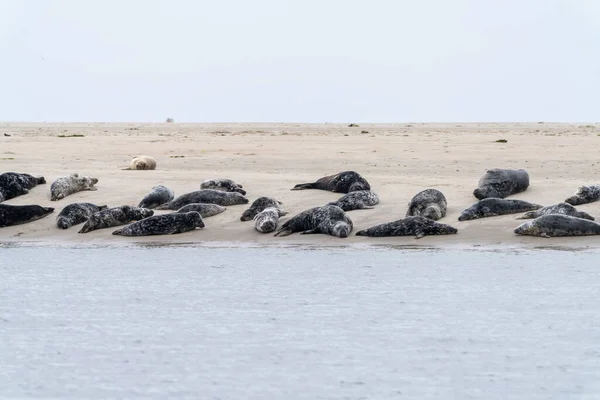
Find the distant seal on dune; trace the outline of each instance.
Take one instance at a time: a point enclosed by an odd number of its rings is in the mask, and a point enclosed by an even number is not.
[[[240,218],[241,221],[247,221],[251,220],[259,213],[267,208],[271,207],[278,208],[283,203],[271,197],[259,197],[251,204],[249,208],[245,210]],[[285,213],[280,215],[286,215],[288,212],[283,212]]]
[[[557,214],[566,215],[589,220],[595,220],[595,218],[589,214],[582,211],[578,211],[575,207],[570,204],[566,203],[559,203],[554,205],[543,207],[537,210],[527,212],[516,219],[526,219],[537,218],[543,215]]]
[[[328,205],[335,205],[341,208],[345,211],[357,210],[364,209],[373,209],[375,205],[379,204],[379,199],[378,195],[374,192],[369,190],[359,190],[357,191],[353,191],[346,194],[337,200],[333,202],[328,203]]]
[[[576,205],[588,204],[589,203],[594,202],[600,199],[600,185],[585,185],[579,187],[575,195],[570,197],[565,200],[565,202],[575,206]]]
[[[319,189],[333,192],[346,193],[361,190],[370,190],[371,188],[367,180],[355,171],[345,171],[333,175],[322,177],[315,182],[298,184],[294,186],[291,190]]]
[[[229,192],[237,192],[245,196],[247,191],[243,190],[243,186],[237,183],[230,179],[208,179],[200,183],[200,189],[211,189],[224,191]]]
[[[210,217],[221,213],[226,211],[226,207],[221,206],[216,204],[204,203],[191,203],[182,207],[174,212],[180,213],[184,213],[194,211],[199,213],[204,218]]]
[[[205,225],[201,216],[198,212],[192,211],[185,213],[174,213],[152,216],[133,223],[125,227],[112,232],[113,235],[132,236],[141,236],[160,235],[177,234],[190,231],[199,228],[204,228]]]
[[[123,168],[122,170],[153,170],[156,168],[157,164],[156,160],[152,157],[148,156],[142,156],[138,156],[134,157],[127,168]]]
[[[67,229],[75,225],[85,222],[95,213],[107,208],[106,205],[99,206],[91,203],[72,203],[63,208],[57,217],[56,222],[58,227],[62,229]]]
[[[555,214],[551,214],[541,216],[533,220],[524,223],[515,228],[514,233],[521,235],[537,236],[549,238],[550,237],[577,236],[600,235],[600,224],[596,222],[585,219],[564,215]]]
[[[30,189],[31,189],[39,184],[45,184],[46,182],[45,177],[35,177],[29,174],[23,173],[8,172],[0,174],[0,202],[22,195],[28,194]]]
[[[279,218],[288,213],[278,208],[273,207],[269,207],[255,215],[253,219],[255,223],[255,230],[262,233],[268,233],[272,232],[276,230],[278,224]]]
[[[529,185],[529,175],[524,169],[504,169],[496,168],[488,170],[478,182],[478,188],[473,191],[473,195],[480,200],[487,198],[504,198],[511,195],[525,191]]]
[[[95,191],[98,189],[94,186],[98,181],[98,179],[90,176],[81,176],[77,173],[73,173],[69,175],[60,177],[52,183],[50,188],[51,196],[51,201],[56,201],[65,198],[65,197],[78,192],[86,190],[91,191]]]
[[[347,215],[339,206],[327,205],[320,207],[315,207],[304,211],[291,218],[281,225],[274,236],[286,236],[296,232],[300,232],[300,234],[315,234],[322,233],[342,238],[346,238],[353,229],[353,224],[351,220]]]
[[[174,191],[167,187],[162,185],[155,185],[150,191],[141,201],[138,205],[138,207],[143,208],[152,209],[169,202],[173,200],[175,196]]]
[[[446,215],[447,207],[447,202],[445,197],[442,192],[436,189],[426,189],[416,194],[411,200],[408,205],[408,209],[405,217],[414,216],[421,216],[435,221],[441,219]]]
[[[155,208],[158,210],[177,210],[188,204],[195,203],[206,203],[217,204],[223,206],[228,206],[242,204],[246,204],[250,201],[238,192],[227,192],[211,189],[204,189],[184,194],[167,203]]]
[[[50,207],[44,207],[37,205],[24,205],[20,206],[12,205],[0,204],[0,227],[6,227],[28,223],[42,218],[48,215],[54,211],[54,208]]]
[[[432,219],[421,216],[408,216],[408,217],[394,221],[377,225],[357,232],[357,236],[379,237],[402,236],[415,236],[416,240],[428,235],[441,235],[454,234],[458,233],[457,229],[449,225],[436,222]]]
[[[511,200],[496,198],[488,198],[479,201],[463,211],[458,218],[459,221],[471,220],[481,218],[512,214],[536,210],[543,207],[540,205],[520,200]]]
[[[116,207],[102,210],[91,215],[82,228],[78,233],[87,233],[94,230],[112,227],[126,224],[132,221],[137,221],[151,216],[154,214],[153,210],[142,208],[125,205],[125,206]]]

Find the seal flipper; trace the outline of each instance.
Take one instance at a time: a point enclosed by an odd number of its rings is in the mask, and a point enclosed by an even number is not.
[[[308,183],[298,184],[294,186],[295,187],[289,190],[300,190],[311,189],[315,189],[315,184],[314,182],[312,183]]]
[[[418,231],[414,233],[416,233],[415,239],[419,239],[425,236],[425,232],[421,230]]]
[[[316,228],[312,229],[300,232],[300,234],[316,234],[321,233],[320,229],[319,228]]]
[[[123,228],[116,230],[112,232],[112,235],[122,235]]]
[[[274,235],[275,237],[282,236],[287,236],[293,233],[291,229],[287,227],[281,227]]]

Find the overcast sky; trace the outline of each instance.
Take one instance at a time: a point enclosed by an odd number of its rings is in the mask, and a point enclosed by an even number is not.
[[[600,122],[600,1],[596,0],[272,0],[0,0],[0,121],[122,121],[163,122],[168,115],[178,122],[400,122],[541,121]]]

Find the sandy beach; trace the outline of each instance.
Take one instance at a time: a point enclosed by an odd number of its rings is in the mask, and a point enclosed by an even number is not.
[[[0,123],[0,170],[43,175],[48,183],[35,188],[28,194],[4,202],[15,205],[35,204],[56,207],[53,215],[31,223],[0,229],[0,242],[79,243],[93,245],[143,243],[184,243],[307,244],[320,246],[358,244],[370,245],[435,246],[600,247],[598,237],[558,238],[548,239],[517,236],[512,230],[522,222],[511,215],[461,222],[457,220],[461,211],[477,201],[471,193],[487,168],[524,168],[529,172],[531,184],[527,191],[510,197],[546,205],[555,204],[574,194],[579,185],[599,183],[595,175],[600,166],[597,155],[600,131],[597,124],[561,124],[537,122],[506,124],[359,124],[358,128],[343,124],[279,124],[93,123],[44,124],[22,123]],[[342,195],[318,190],[290,191],[295,184],[312,181],[345,170],[355,170],[367,179],[382,201],[374,210],[349,211],[355,227],[351,237],[344,239],[323,235],[295,235],[279,238],[256,232],[251,221],[242,223],[239,218],[248,205],[229,206],[224,213],[205,219],[206,228],[178,235],[132,238],[111,235],[113,228],[78,234],[79,226],[64,231],[56,227],[55,218],[62,208],[73,202],[90,202],[111,207],[128,204],[136,205],[154,185],[162,184],[172,188],[177,196],[198,189],[201,181],[210,178],[230,178],[243,185],[251,202],[261,196],[273,196],[284,203],[282,207],[290,213],[281,222],[301,211],[336,199]],[[458,235],[428,236],[418,240],[411,237],[369,238],[353,236],[357,230],[404,217],[408,202],[418,192],[427,188],[438,188],[448,199],[448,214],[441,221],[459,229]],[[98,177],[97,191],[80,192],[56,202],[50,201],[50,183],[58,177],[73,172]],[[143,154],[156,158],[159,166],[153,171],[122,171],[134,156]],[[577,207],[597,217],[600,217],[600,202]]]

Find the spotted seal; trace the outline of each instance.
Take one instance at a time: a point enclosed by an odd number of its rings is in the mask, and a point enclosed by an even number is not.
[[[333,192],[346,193],[361,190],[370,190],[371,187],[367,180],[355,171],[344,171],[337,174],[323,177],[312,183],[303,183],[295,185],[291,190],[319,189]]]
[[[200,189],[211,189],[224,191],[229,192],[237,192],[243,195],[246,195],[246,191],[244,190],[242,185],[238,184],[232,180],[228,179],[208,179],[200,183]]]
[[[246,204],[250,201],[238,192],[227,192],[211,189],[200,189],[202,190],[195,191],[181,195],[173,200],[155,208],[158,210],[177,210],[185,205],[193,203],[204,203],[217,204],[223,206],[228,206],[242,204]]]
[[[24,173],[7,172],[0,174],[0,202],[22,195],[28,194],[29,190],[40,184],[45,184],[46,182],[45,177],[37,177]]]
[[[481,178],[478,183],[478,187],[473,191],[473,195],[480,200],[487,198],[504,198],[511,195],[525,191],[529,185],[529,175],[524,169],[506,169],[494,168],[487,171]]]
[[[241,221],[247,221],[251,220],[259,213],[269,207],[278,208],[283,203],[271,197],[259,197],[251,204],[249,208],[245,210],[240,218]],[[287,214],[286,211],[282,216]]]
[[[86,190],[95,191],[98,189],[94,186],[98,181],[98,179],[90,176],[81,176],[77,173],[73,173],[69,175],[60,177],[52,183],[50,188],[51,196],[51,201],[56,201],[65,198],[65,197],[78,192]]]
[[[177,234],[187,232],[199,228],[206,227],[199,212],[192,211],[184,213],[174,213],[152,216],[133,223],[125,227],[112,232],[113,235],[130,236],[141,236],[160,235]]]
[[[138,207],[142,208],[153,209],[159,206],[169,202],[173,200],[175,196],[174,191],[167,187],[163,185],[156,185],[151,189],[149,193],[145,195],[138,205]]]
[[[191,203],[182,207],[174,212],[180,213],[184,213],[194,211],[199,213],[204,218],[210,217],[221,213],[225,211],[227,208],[216,204],[204,203]]]
[[[0,204],[0,227],[6,227],[28,223],[42,218],[48,215],[54,211],[54,208],[50,207],[45,207],[37,205],[20,205],[22,206],[12,205]]]
[[[156,168],[157,164],[156,160],[153,157],[141,155],[143,156],[138,156],[134,157],[127,168],[123,168],[122,170],[153,170]]]
[[[291,218],[281,225],[274,236],[286,236],[296,232],[300,232],[300,234],[313,234],[322,233],[342,238],[346,238],[353,229],[353,224],[351,220],[347,215],[339,206],[327,205],[320,207],[315,207],[304,211]]]
[[[416,194],[411,200],[408,205],[408,209],[405,217],[414,216],[421,216],[435,221],[441,219],[446,215],[447,207],[447,202],[445,197],[442,192],[436,189],[426,189]]]
[[[326,205],[334,205],[340,207],[343,211],[348,211],[364,209],[373,209],[375,205],[379,204],[379,199],[378,195],[374,192],[369,190],[359,190],[350,192],[341,197],[337,200],[329,203]]]
[[[126,224],[132,221],[137,221],[151,216],[155,213],[153,210],[126,205],[125,206],[115,207],[99,211],[91,215],[79,232],[80,233],[87,233],[94,230],[112,227]]]
[[[574,206],[577,205],[587,204],[596,201],[600,199],[600,185],[586,185],[578,187],[576,194],[566,199],[565,202]]]
[[[554,205],[543,207],[537,210],[529,211],[516,219],[528,219],[537,218],[543,215],[556,214],[566,215],[589,220],[595,220],[595,218],[589,214],[582,211],[578,211],[575,207],[570,204],[566,203],[559,203]]]
[[[378,237],[401,236],[415,236],[416,240],[428,235],[442,235],[455,234],[459,231],[450,225],[439,223],[429,218],[422,216],[408,216],[403,219],[376,225],[366,229],[358,231],[355,235],[359,236]]]
[[[280,217],[288,213],[278,208],[273,207],[269,207],[255,215],[253,219],[255,223],[255,230],[262,233],[269,233],[275,231],[277,227],[278,223]]]
[[[600,235],[600,224],[596,222],[581,218],[566,215],[556,214],[547,214],[539,217],[533,220],[524,223],[515,228],[514,233],[519,235],[523,235],[543,237],[547,238],[552,237],[575,236]]]
[[[520,200],[511,200],[496,198],[488,198],[479,201],[463,211],[458,218],[459,221],[471,220],[481,218],[512,214],[536,210],[543,207],[540,205]]]
[[[62,229],[67,229],[73,226],[87,221],[92,214],[108,208],[105,204],[100,206],[90,203],[72,203],[63,208],[57,217],[56,222],[58,227]]]

